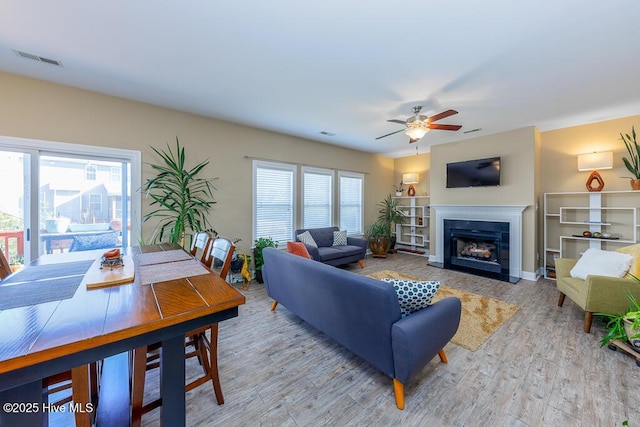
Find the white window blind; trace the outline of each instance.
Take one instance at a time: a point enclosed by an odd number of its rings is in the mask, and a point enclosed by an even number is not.
[[[341,230],[345,230],[350,234],[363,234],[363,189],[364,175],[355,173],[339,172],[339,226]]]
[[[285,242],[292,239],[295,217],[294,205],[295,195],[295,178],[296,166],[293,165],[259,161],[254,161],[254,238],[265,237],[270,237],[279,242]]]
[[[303,170],[303,228],[309,228],[328,227],[333,225],[333,201],[333,171],[329,170],[304,167]]]

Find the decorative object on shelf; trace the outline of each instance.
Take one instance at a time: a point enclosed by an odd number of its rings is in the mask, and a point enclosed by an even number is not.
[[[396,197],[401,197],[404,190],[404,185],[403,181],[400,181],[400,183],[398,186],[394,185],[393,186],[395,190],[395,193]]]
[[[601,175],[596,171],[606,169],[612,169],[613,165],[613,152],[593,152],[595,153],[582,154],[578,155],[578,170],[581,171],[592,171],[591,172],[586,181],[586,187],[588,191],[593,192],[602,191],[605,185]],[[593,185],[595,181],[598,185]]]
[[[624,143],[628,153],[629,153],[629,158],[623,156],[622,159],[627,169],[633,176],[629,177],[632,190],[640,190],[640,146],[637,142],[635,129],[633,126],[631,135],[620,133],[620,138]]]
[[[167,144],[167,150],[161,150],[151,147],[154,152],[161,157],[163,164],[149,164],[153,170],[157,172],[156,176],[147,180],[142,186],[144,193],[153,200],[150,205],[152,210],[143,217],[143,222],[153,219],[157,221],[150,242],[164,242],[177,243],[184,247],[186,232],[206,231],[209,225],[208,219],[210,210],[215,203],[213,195],[214,188],[211,182],[214,178],[203,178],[199,176],[203,169],[209,164],[208,160],[203,161],[187,171],[186,167],[186,159],[184,147],[180,146],[177,136],[175,151]]]
[[[408,196],[415,196],[415,189],[412,184],[418,184],[419,182],[419,178],[417,173],[404,173],[403,175],[402,182],[409,185],[408,190]]]

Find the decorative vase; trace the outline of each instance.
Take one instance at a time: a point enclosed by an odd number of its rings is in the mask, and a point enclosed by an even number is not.
[[[385,258],[390,246],[390,239],[386,237],[369,237],[369,246],[371,250],[373,257],[378,257]]]
[[[630,183],[632,190],[640,190],[640,179],[632,179],[631,178]]]
[[[630,338],[634,336],[640,335],[640,329],[635,329],[632,327],[633,323],[632,321],[625,319],[624,322],[627,335],[630,346],[636,351],[640,352],[640,337]]]
[[[400,197],[402,196],[402,192],[400,191],[396,191],[395,194],[396,197]]]

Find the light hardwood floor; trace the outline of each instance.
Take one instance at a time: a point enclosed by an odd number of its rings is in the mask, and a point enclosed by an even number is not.
[[[218,407],[211,386],[202,386],[187,395],[187,424],[193,426],[391,426],[620,426],[627,418],[631,426],[640,425],[640,404],[636,396],[640,388],[640,370],[630,356],[599,347],[598,341],[604,333],[599,321],[595,323],[591,334],[583,334],[583,313],[568,297],[563,308],[558,308],[555,282],[542,279],[537,282],[523,281],[511,284],[427,266],[426,259],[406,254],[394,254],[385,259],[367,259],[363,271],[356,264],[346,269],[359,274],[368,274],[388,268],[426,279],[440,280],[443,284],[517,304],[521,309],[476,351],[472,352],[451,343],[445,347],[449,363],[444,365],[437,357],[405,388],[406,406],[402,412],[395,407],[392,380],[311,327],[280,305],[274,314],[263,286],[254,282],[245,293],[248,302],[241,307],[239,317],[220,324],[219,365],[225,404]],[[158,426],[159,409],[144,416],[143,426]],[[147,389],[151,393],[157,378],[151,375]],[[188,372],[199,367],[190,363]]]

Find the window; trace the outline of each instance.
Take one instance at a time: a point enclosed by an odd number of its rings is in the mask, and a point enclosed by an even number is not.
[[[254,223],[253,227],[254,233],[254,239],[261,237],[272,237],[275,241],[284,242],[292,239],[295,223],[295,204],[296,166],[294,165],[254,160],[253,167]]]
[[[95,218],[101,214],[103,209],[102,204],[102,195],[98,193],[89,193],[89,212],[93,221]]]
[[[341,230],[346,230],[350,234],[363,234],[363,186],[364,178],[363,174],[347,172],[339,172],[339,226]]]
[[[333,170],[303,167],[302,171],[303,181],[303,228],[309,228],[328,227],[333,225],[333,201]]]
[[[111,167],[110,170],[110,180],[116,182],[120,182],[121,180],[121,168],[117,167]]]
[[[85,179],[88,181],[95,181],[96,179],[97,170],[97,166],[94,164],[87,164],[85,167]]]

